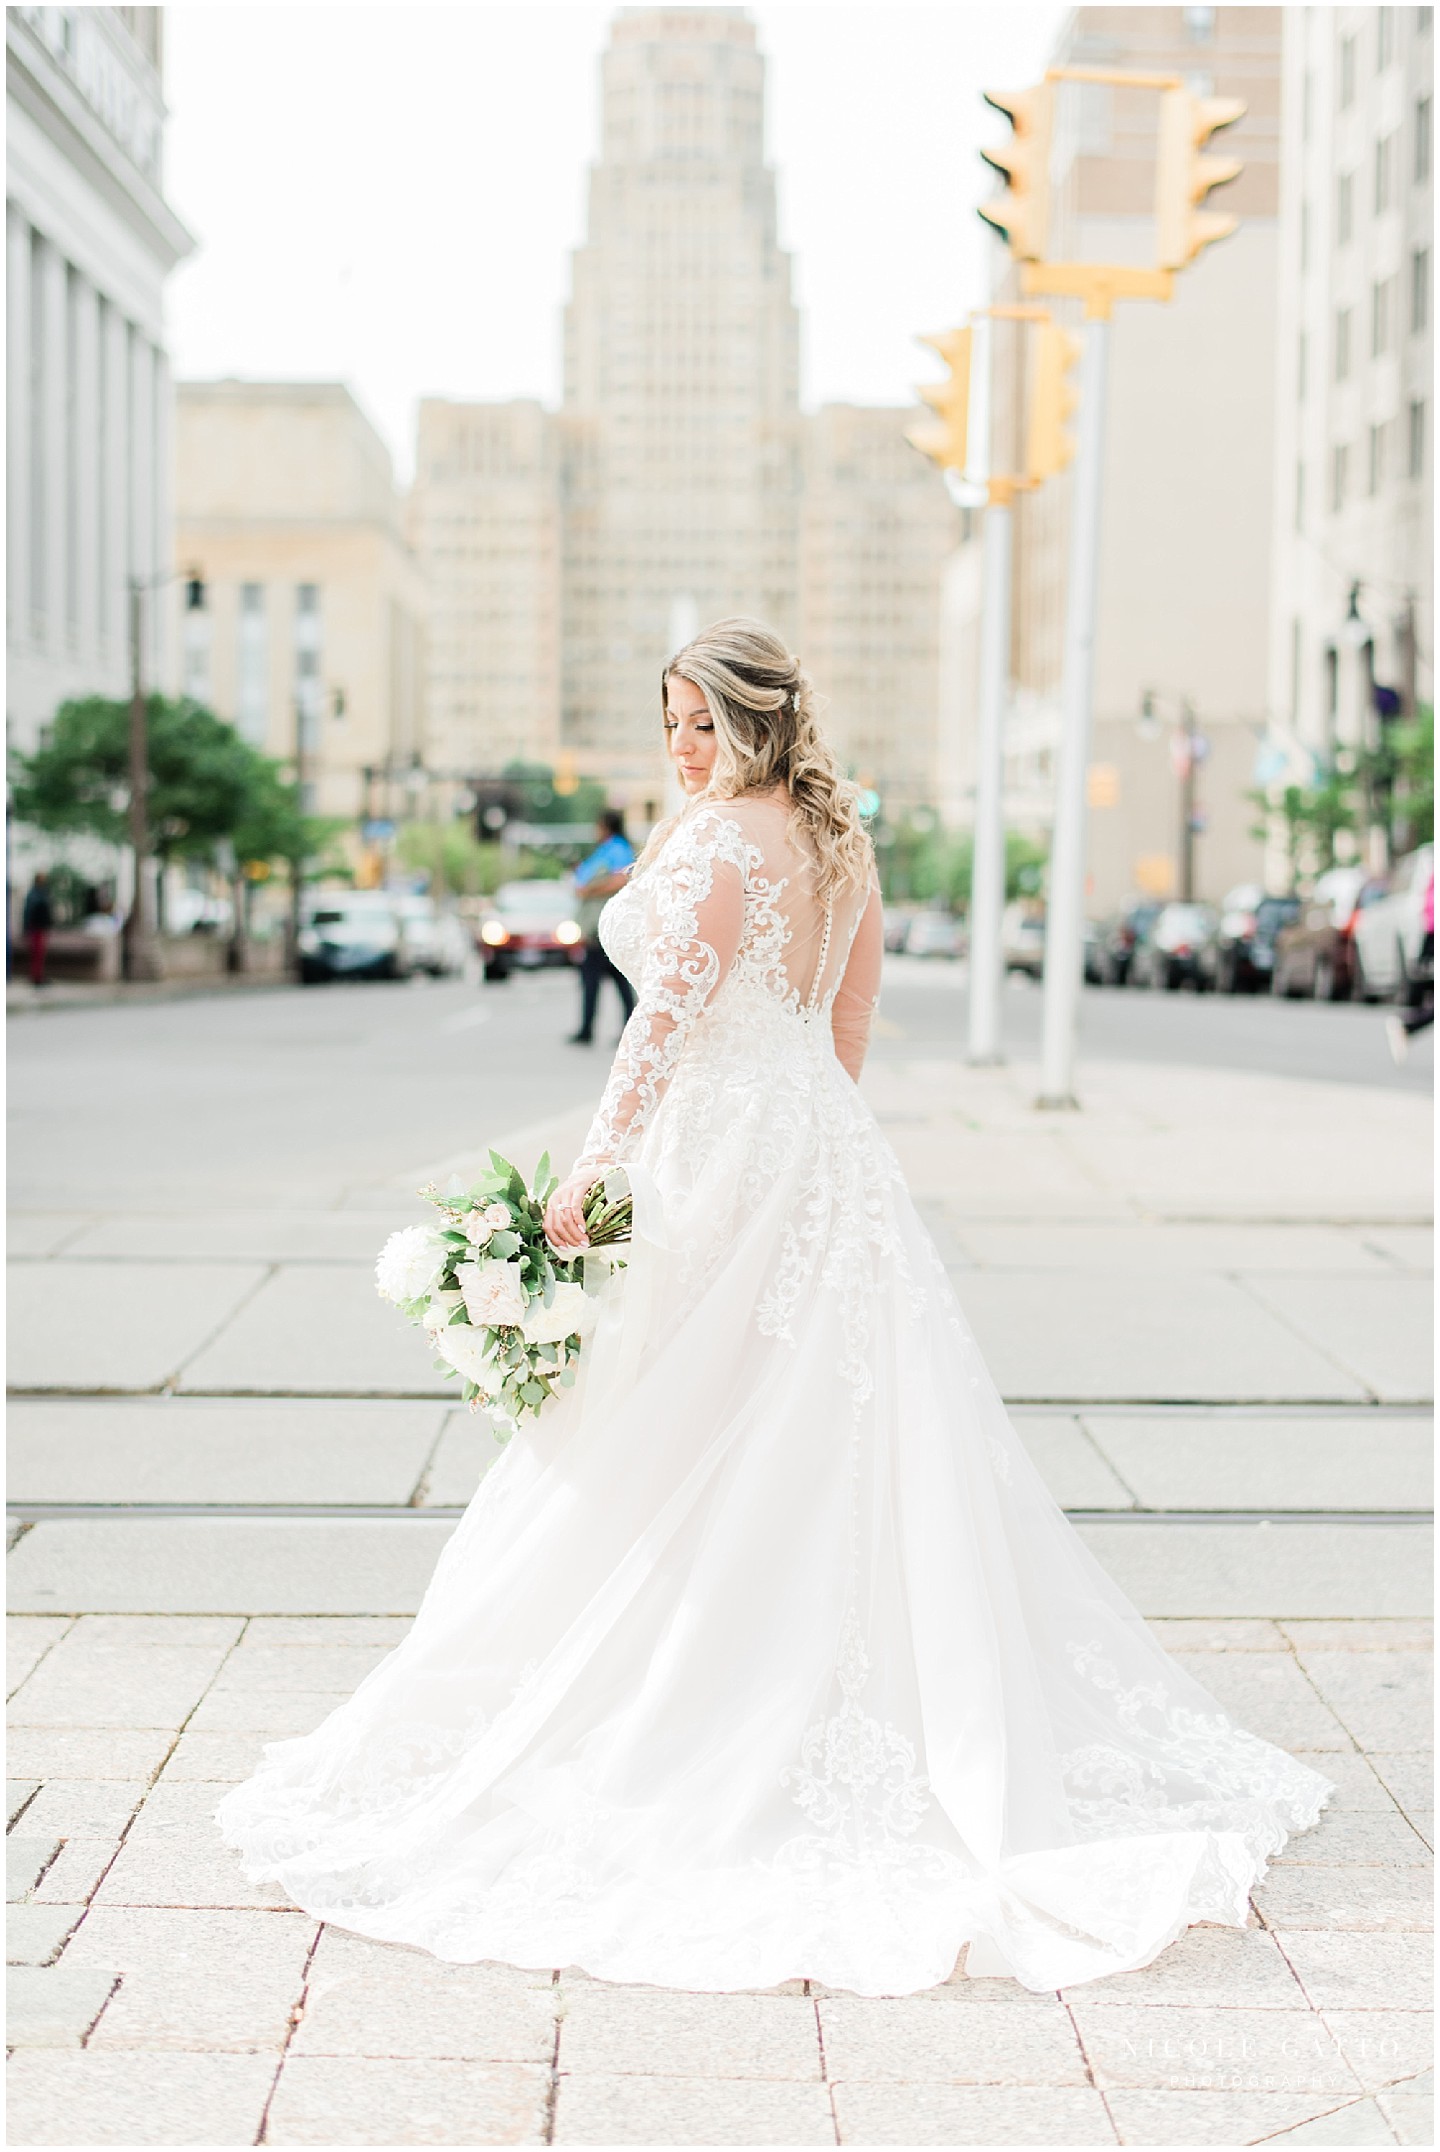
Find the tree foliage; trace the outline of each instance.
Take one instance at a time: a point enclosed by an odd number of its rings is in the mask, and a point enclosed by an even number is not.
[[[153,851],[163,861],[190,859],[212,862],[227,842],[241,861],[302,860],[318,852],[341,825],[301,815],[298,792],[276,763],[258,752],[230,725],[196,702],[151,696],[147,703],[149,829]],[[18,819],[55,834],[86,834],[121,847],[129,841],[129,704],[91,696],[62,704],[33,754],[17,756],[12,805]]]

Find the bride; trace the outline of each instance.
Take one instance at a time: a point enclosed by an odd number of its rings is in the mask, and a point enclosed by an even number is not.
[[[1044,1990],[1146,1965],[1192,1921],[1245,1925],[1248,1893],[1291,1831],[1314,1824],[1329,1788],[1318,1775],[1242,1730],[1163,1653],[1048,1495],[1009,1423],[889,1148],[857,1087],[882,967],[881,894],[853,796],[817,728],[812,685],[781,642],[757,622],[729,619],[704,632],[665,668],[663,726],[687,799],[604,912],[602,940],[639,992],[581,1160],[551,1200],[546,1231],[568,1253],[582,1245],[581,1199],[606,1167],[627,1168],[637,1237],[572,1391],[518,1435],[489,1472],[442,1556],[411,1634],[314,1733],[276,1746],[218,1813],[252,1880],[276,1882],[310,1914],[453,1961],[498,1960],[694,1990],[760,1989],[799,1975],[865,1994],[904,1994],[946,1981],[967,1942],[966,1969]]]

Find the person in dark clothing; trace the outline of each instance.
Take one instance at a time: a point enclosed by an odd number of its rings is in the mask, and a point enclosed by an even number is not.
[[[22,927],[27,947],[30,983],[37,989],[47,985],[46,964],[49,936],[54,922],[46,872],[41,870],[36,872],[24,901],[22,917]]]
[[[601,986],[606,977],[614,981],[622,1001],[623,1019],[627,1021],[636,1001],[628,979],[613,965],[598,937],[598,923],[605,901],[623,885],[634,862],[634,851],[625,835],[623,813],[608,807],[599,815],[600,844],[575,870],[575,886],[580,897],[579,918],[583,939],[581,971],[582,1010],[579,1030],[571,1036],[570,1043],[593,1044],[594,1027]]]

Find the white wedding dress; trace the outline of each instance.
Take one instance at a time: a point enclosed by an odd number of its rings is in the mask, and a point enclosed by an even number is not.
[[[571,1392],[518,1434],[489,1472],[444,1552],[410,1635],[313,1734],[278,1744],[218,1813],[252,1880],[271,1880],[311,1914],[454,1961],[498,1960],[686,1989],[756,1989],[799,1976],[867,1994],[902,1994],[946,1981],[968,1941],[967,1969],[1049,1989],[1144,1965],[1192,1921],[1245,1924],[1248,1893],[1290,1831],[1314,1824],[1329,1788],[1317,1774],[1239,1728],[1160,1648],[1062,1516],[1014,1434],[887,1144],[854,1081],[881,969],[878,889],[822,909],[774,798],[690,807],[661,850],[605,910],[602,939],[640,992],[584,1157],[630,1168],[638,1236]]]

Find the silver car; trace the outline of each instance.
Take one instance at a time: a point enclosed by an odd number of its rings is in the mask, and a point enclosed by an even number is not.
[[[1372,1001],[1392,995],[1403,995],[1418,968],[1425,929],[1422,915],[1426,893],[1434,870],[1434,844],[1426,844],[1394,864],[1383,893],[1357,908],[1353,928],[1354,995],[1359,1000]]]

